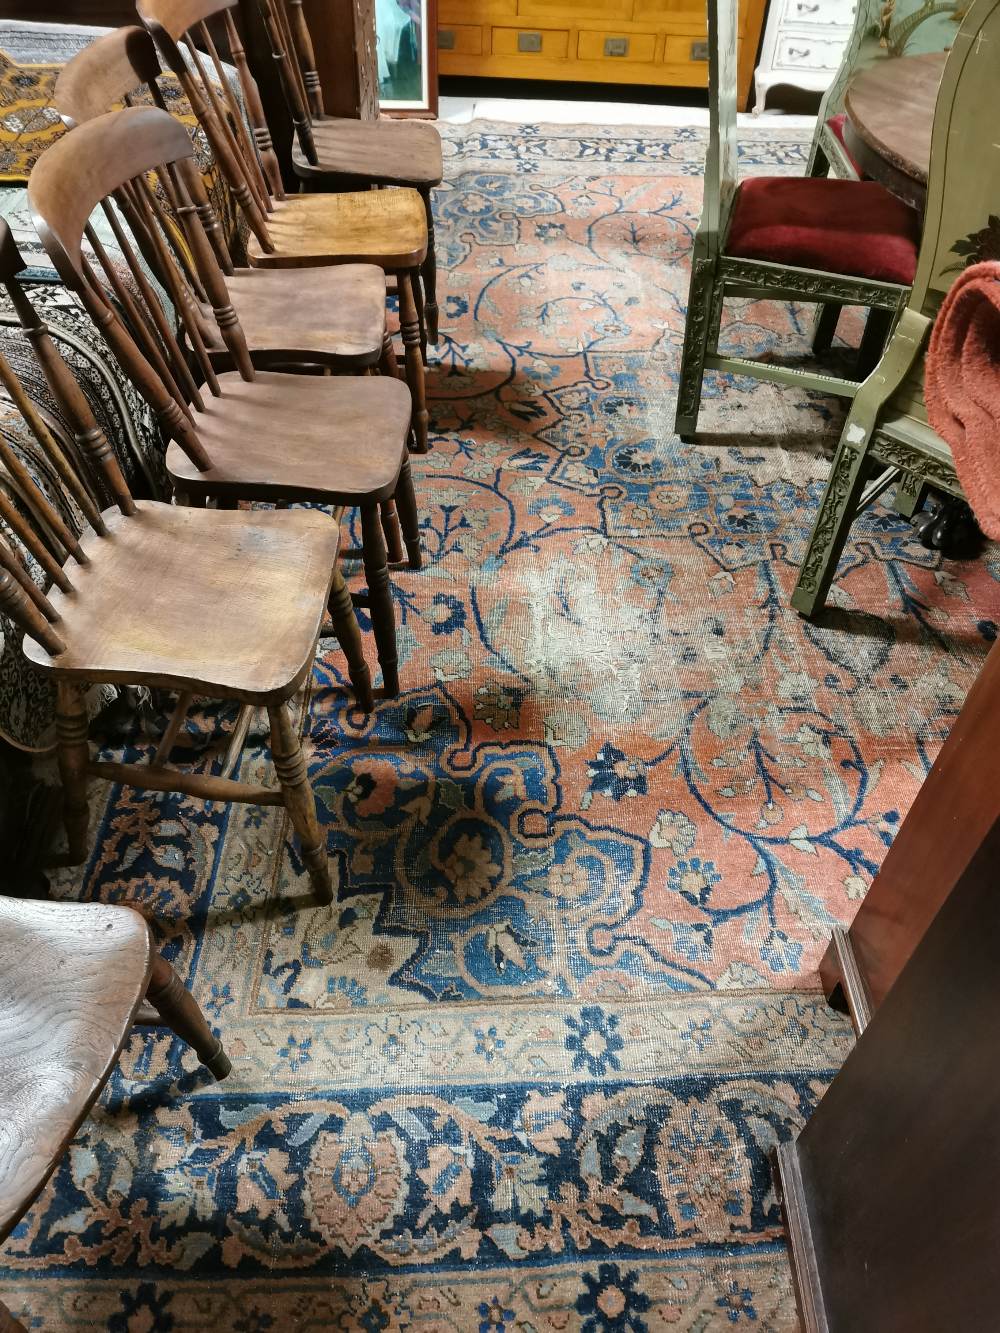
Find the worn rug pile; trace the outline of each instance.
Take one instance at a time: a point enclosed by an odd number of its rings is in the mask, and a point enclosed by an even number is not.
[[[56,893],[138,903],[228,1045],[235,1072],[218,1087],[167,1036],[133,1037],[106,1094],[3,1254],[2,1299],[34,1329],[515,1333],[788,1332],[799,1327],[767,1152],[803,1122],[851,1047],[850,1027],[817,994],[815,968],[834,922],[849,922],[996,635],[998,560],[943,564],[886,508],[858,523],[825,619],[809,626],[787,604],[841,417],[830,401],[754,382],[708,382],[701,442],[682,446],[670,430],[705,140],[700,130],[591,130],[476,124],[447,131],[447,182],[437,196],[443,339],[429,369],[433,451],[415,464],[427,563],[395,577],[404,692],[367,719],[353,708],[336,644],[327,641],[302,711],[339,891],[333,908],[314,908],[281,812],[119,790],[94,792],[94,850],[84,873],[58,879]],[[810,312],[746,302],[726,311],[726,344],[756,355],[807,353]],[[806,157],[799,135],[772,130],[743,137],[744,171],[800,174]],[[243,761],[246,777],[273,778],[259,739]]]

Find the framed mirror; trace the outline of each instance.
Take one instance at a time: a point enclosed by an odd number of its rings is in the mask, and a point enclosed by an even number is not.
[[[438,101],[437,76],[437,0],[375,0],[376,43],[380,106],[389,115],[436,116]]]

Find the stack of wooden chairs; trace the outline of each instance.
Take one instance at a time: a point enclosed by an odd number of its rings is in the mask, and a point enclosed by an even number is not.
[[[334,887],[294,710],[321,637],[337,638],[359,709],[370,712],[376,696],[355,607],[368,609],[385,697],[400,692],[392,579],[397,568],[420,569],[422,545],[409,457],[429,447],[424,380],[427,345],[439,336],[431,193],[441,178],[441,146],[435,127],[414,122],[353,122],[326,117],[301,4],[260,0],[295,129],[294,167],[302,192],[286,191],[234,16],[235,0],[146,0],[140,25],[118,29],[85,48],[61,73],[54,100],[69,132],[38,160],[29,180],[29,199],[40,238],[65,285],[75,293],[163,430],[170,501],[133,496],[109,441],[19,278],[24,265],[6,224],[0,221],[0,277],[72,438],[57,437],[4,362],[0,376],[47,463],[45,479],[34,476],[0,435],[0,462],[13,489],[0,492],[0,607],[22,631],[26,658],[55,682],[57,757],[62,786],[68,864],[86,859],[89,835],[88,784],[91,777],[211,800],[284,806],[317,903],[331,904]],[[9,1131],[0,1147],[0,1241],[29,1207],[109,1076],[133,1023],[168,1024],[218,1079],[230,1065],[197,1004],[153,945],[148,926],[131,908],[0,899],[0,1023],[5,1043],[0,1112]],[[92,757],[84,689],[97,684],[136,686],[177,697],[164,732],[146,764]],[[211,204],[187,128],[169,114],[158,82],[165,68],[178,77],[239,211],[238,233],[227,232]],[[195,699],[232,702],[237,716],[218,772],[170,764]],[[260,787],[240,780],[236,770],[253,719],[265,712],[277,783]],[[342,570],[343,560],[359,560],[367,588],[351,596]],[[386,317],[397,298],[403,358],[400,369]],[[355,512],[360,548],[344,550],[340,523]],[[51,486],[82,520],[79,537],[61,517]],[[0,1327],[21,1327],[0,1304]]]

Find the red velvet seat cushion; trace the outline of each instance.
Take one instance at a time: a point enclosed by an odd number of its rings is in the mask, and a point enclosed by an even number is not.
[[[878,183],[824,178],[758,178],[747,179],[738,189],[725,251],[729,256],[762,260],[832,273],[911,285],[916,269],[919,229],[917,214]]]
[[[839,142],[856,173],[859,177],[863,177],[864,173],[858,165],[847,145],[844,132],[844,128],[847,118],[845,113],[840,113],[826,120],[826,126]]]

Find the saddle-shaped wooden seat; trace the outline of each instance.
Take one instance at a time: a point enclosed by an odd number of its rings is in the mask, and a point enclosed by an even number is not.
[[[286,359],[338,364],[339,369],[354,369],[375,365],[382,356],[385,336],[385,279],[381,268],[366,264],[346,264],[342,267],[318,268],[307,276],[292,269],[242,268],[225,278],[230,298],[245,335],[253,364],[265,367]]]
[[[377,264],[391,273],[420,267],[427,251],[427,227],[423,204],[418,193],[407,188],[337,194],[312,194],[291,196],[273,202],[273,211],[267,215],[267,229],[273,249],[267,251],[255,235],[249,239],[247,251],[251,264],[268,267],[298,267],[325,264],[360,263]]]
[[[310,668],[328,598],[339,545],[339,529],[325,514],[307,510],[279,511],[266,517],[241,511],[223,512],[137,501],[135,514],[127,518],[112,509],[103,515],[111,541],[88,531],[80,542],[88,562],[74,572],[74,590],[68,594],[54,587],[49,595],[64,650],[54,655],[28,634],[23,642],[26,656],[43,670],[54,666],[62,678],[140,684],[231,697],[263,706],[285,700],[298,689]],[[151,580],[157,585],[155,599],[142,595]]]
[[[304,178],[332,175],[418,188],[437,184],[442,180],[443,168],[440,134],[432,124],[419,121],[379,120],[373,121],[337,118],[313,120],[311,128],[316,160],[311,162],[297,141],[293,146],[293,163],[296,173]]]
[[[410,418],[411,400],[405,383],[384,377],[336,378],[294,376],[259,371],[252,384],[231,373],[219,377],[220,397],[207,399],[198,421],[198,432],[209,458],[209,467],[201,471],[175,442],[168,447],[167,468],[179,489],[190,496],[231,494],[246,499],[311,501],[346,506],[385,499],[396,491],[402,450]]]
[[[110,1077],[133,1025],[168,1027],[192,1047],[217,1080],[229,1076],[231,1064],[197,1004],[169,963],[156,952],[148,926],[138,911],[119,905],[0,898],[0,1242],[7,1238],[36,1199]],[[5,1333],[26,1333],[26,1327],[0,1302],[0,1329]]]

